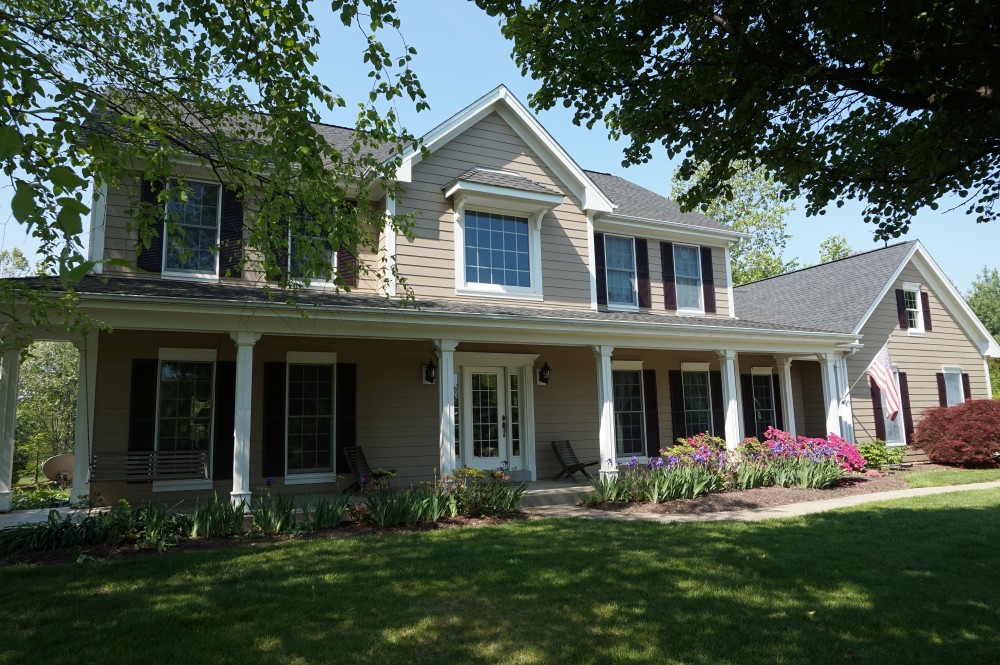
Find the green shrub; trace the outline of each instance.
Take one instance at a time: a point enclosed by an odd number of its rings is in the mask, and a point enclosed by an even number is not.
[[[56,483],[52,483],[35,487],[17,487],[13,488],[11,508],[15,510],[24,509],[47,508],[59,507],[68,504],[70,491],[59,487]]]
[[[161,553],[167,548],[175,545],[190,535],[192,523],[191,518],[184,514],[171,511],[166,505],[158,503],[146,503],[135,510],[135,528],[138,533],[138,546],[143,547],[149,547]]]
[[[769,485],[773,482],[772,474],[767,465],[762,463],[749,461],[740,461],[732,470],[728,483],[729,487],[740,490],[751,489],[762,487]]]
[[[814,461],[808,458],[787,457],[774,459],[769,464],[768,468],[775,485],[782,487],[795,487],[817,489],[826,489],[837,483],[844,476],[844,470],[838,463],[830,460]]]
[[[858,444],[858,451],[865,460],[864,470],[875,469],[883,469],[891,465],[902,463],[905,454],[903,446],[889,448],[885,441],[878,439],[874,439],[869,441]]]
[[[501,515],[518,511],[520,507],[520,501],[527,489],[526,483],[511,484],[504,470],[496,470],[488,471],[464,467],[443,478],[439,484],[439,488],[449,505],[449,511],[454,516],[476,517]]]
[[[275,535],[290,531],[294,524],[294,498],[281,495],[273,496],[267,494],[251,504],[250,510],[252,529],[257,532],[267,535]]]
[[[216,497],[212,499],[200,499],[196,502],[191,530],[192,537],[223,537],[243,534],[243,527],[245,507],[244,502],[234,506],[230,499]]]
[[[356,522],[384,528],[400,526],[413,527],[424,518],[429,499],[427,490],[420,488],[410,488],[403,490],[397,490],[385,485],[366,491],[363,502],[349,508]]]
[[[113,509],[92,514],[80,519],[75,519],[71,516],[60,517],[58,510],[51,510],[46,522],[22,524],[0,530],[0,558],[37,551],[98,544],[117,545],[137,538],[140,526],[136,515],[126,501],[122,501]]]
[[[316,531],[332,529],[340,525],[347,510],[350,495],[345,494],[333,499],[326,497],[319,497],[305,501],[303,508],[303,522],[311,530]]]
[[[612,475],[603,475],[593,476],[588,479],[594,491],[591,496],[595,497],[594,506],[603,503],[622,501],[622,493],[623,485],[619,483],[618,474]]]

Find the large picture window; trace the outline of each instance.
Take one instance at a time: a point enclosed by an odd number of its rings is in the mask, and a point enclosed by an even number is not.
[[[710,391],[709,372],[705,371],[682,371],[682,381],[685,422],[685,436],[688,437],[705,432],[712,433],[711,395]]]
[[[702,283],[700,259],[700,252],[699,247],[679,244],[673,244],[677,307],[679,311],[703,311],[702,294]]]
[[[646,455],[642,383],[642,370],[613,370],[612,374],[616,451],[619,456]]]
[[[157,449],[161,451],[210,451],[212,441],[213,375],[214,363],[210,361],[161,360],[159,370],[159,389],[157,431]]]
[[[287,412],[287,471],[288,475],[333,472],[334,420],[334,387],[335,365],[331,363],[317,364],[295,363],[289,362],[287,366],[288,395]]]
[[[465,275],[467,284],[487,284],[510,287],[531,288],[531,274],[529,248],[529,219],[521,217],[474,211],[465,211]]]
[[[636,306],[636,272],[634,242],[633,238],[605,235],[605,257],[608,305],[615,305]]]
[[[164,271],[194,275],[217,276],[220,213],[221,209],[221,187],[215,183],[185,182],[183,191],[172,196],[167,205],[169,222],[167,226],[167,240],[164,244]],[[171,181],[171,188],[179,187],[177,181]]]

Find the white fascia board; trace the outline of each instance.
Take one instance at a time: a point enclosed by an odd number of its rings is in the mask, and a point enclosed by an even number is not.
[[[618,233],[655,239],[672,240],[681,239],[699,244],[714,244],[721,245],[725,243],[738,242],[748,236],[737,231],[698,227],[683,223],[612,214],[595,219],[595,230]]]

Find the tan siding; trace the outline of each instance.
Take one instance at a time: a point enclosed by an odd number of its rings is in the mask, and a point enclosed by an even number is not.
[[[798,403],[796,410],[797,435],[813,437],[824,437],[827,433],[821,367],[818,361],[794,361],[792,365],[793,373],[798,375]]]
[[[729,297],[724,247],[718,247],[712,246],[712,268],[715,286],[716,306],[716,314],[707,314],[708,317],[730,317]],[[665,312],[664,289],[662,274],[662,263],[661,240],[651,238],[648,242],[652,300],[652,312]]]
[[[907,374],[912,414],[916,424],[925,409],[939,406],[936,376],[943,366],[960,366],[963,372],[969,374],[972,397],[979,400],[987,397],[987,377],[984,369],[983,360],[976,347],[943,306],[935,293],[930,290],[920,272],[913,265],[908,265],[875,310],[862,330],[864,348],[847,360],[851,382],[861,376],[886,339],[890,339],[889,350],[893,363]],[[922,336],[911,335],[899,328],[895,292],[905,282],[922,283],[922,290],[928,294],[933,329]],[[869,381],[862,377],[851,393],[855,421],[874,435],[875,429]],[[857,436],[860,441],[868,438],[863,427],[857,426]]]

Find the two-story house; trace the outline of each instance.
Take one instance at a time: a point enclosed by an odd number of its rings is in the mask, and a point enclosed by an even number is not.
[[[361,443],[372,465],[395,468],[402,484],[425,481],[463,465],[493,469],[506,462],[523,479],[551,478],[559,468],[548,442],[570,439],[579,455],[602,460],[602,472],[612,472],[617,460],[654,455],[680,437],[708,431],[735,445],[773,425],[799,434],[886,438],[903,444],[918,412],[933,401],[939,379],[947,403],[989,396],[984,357],[1000,351],[918,243],[908,243],[733,289],[729,253],[741,234],[619,177],[581,168],[507,89],[501,85],[422,137],[427,151],[406,153],[397,176],[405,191],[379,205],[414,218],[413,236],[383,231],[378,253],[358,257],[375,265],[395,266],[415,293],[418,307],[399,307],[391,271],[358,280],[351,292],[305,291],[296,307],[269,299],[251,275],[228,276],[232,253],[243,251],[240,201],[213,176],[192,171],[194,195],[173,204],[192,252],[181,262],[165,229],[150,248],[138,253],[126,211],[150,192],[142,179],[97,196],[91,231],[93,257],[127,259],[136,269],[107,265],[77,286],[82,308],[114,330],[76,339],[82,359],[73,496],[99,491],[106,498],[182,500],[217,493],[246,501],[271,478],[274,492],[325,493],[346,486],[343,449]],[[862,373],[888,337],[908,394],[906,427],[878,422],[880,407]],[[200,478],[170,479],[169,469],[145,468],[139,482],[109,470],[107,461],[125,452],[189,451],[204,455],[206,469]],[[9,460],[12,449],[18,354],[3,355],[0,458]],[[330,140],[343,140],[349,129],[321,127]],[[9,465],[0,471],[0,498],[10,485]]]

